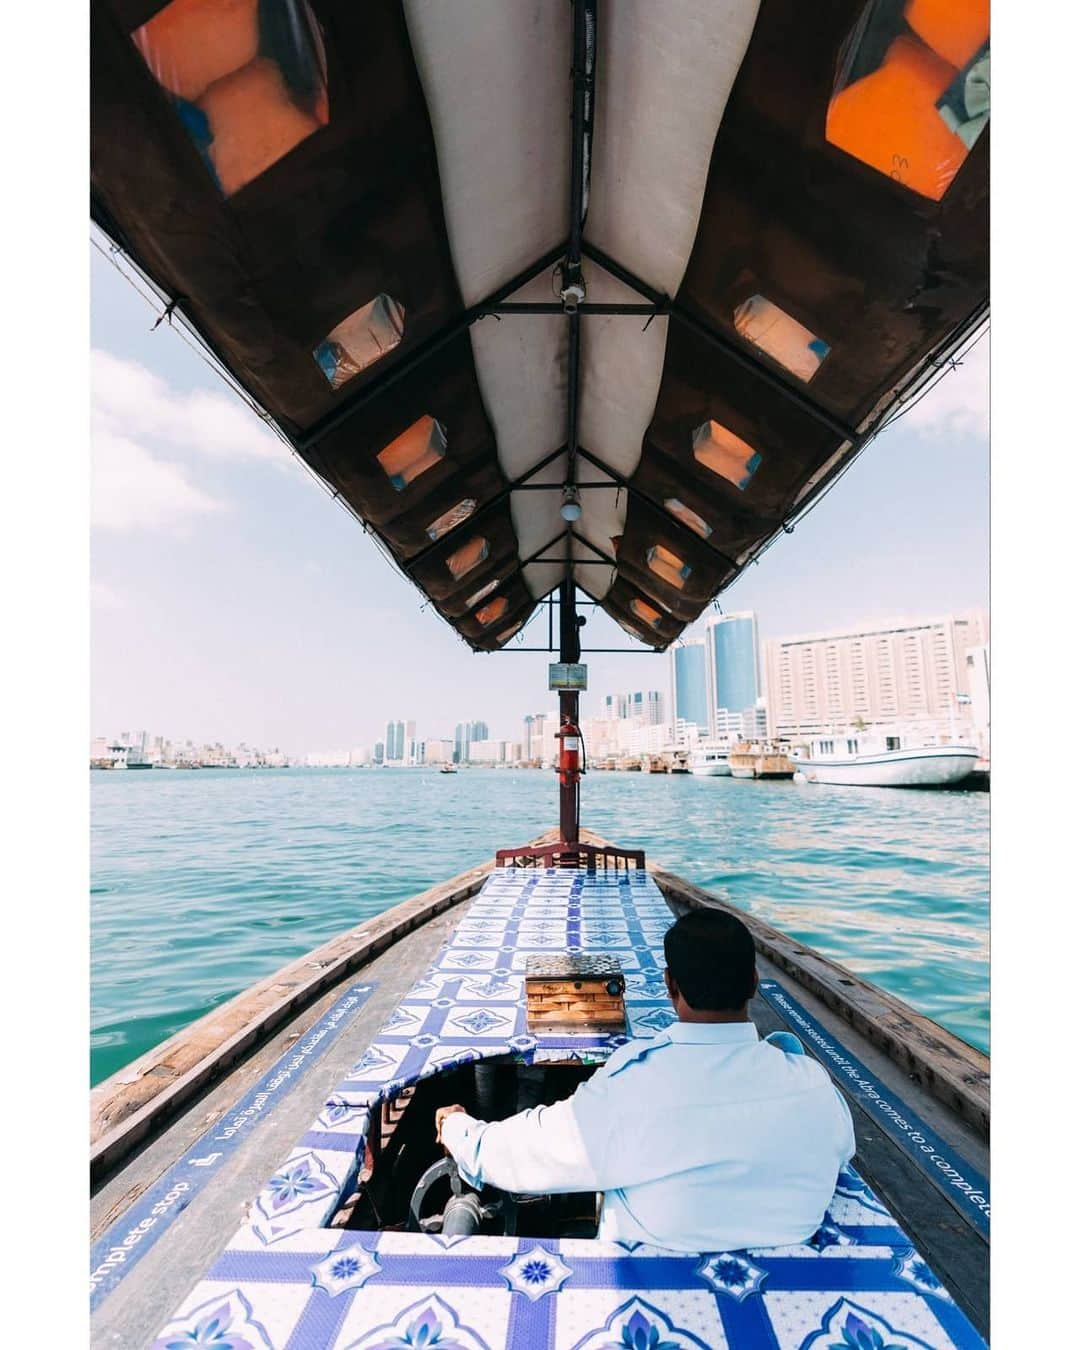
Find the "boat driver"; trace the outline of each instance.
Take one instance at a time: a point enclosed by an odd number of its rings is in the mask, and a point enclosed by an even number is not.
[[[747,1010],[757,985],[753,942],[747,927],[734,916],[719,910],[692,910],[665,933],[665,983],[678,1020],[657,1037],[624,1044],[568,1098],[552,1106],[537,1106],[501,1121],[477,1121],[457,1104],[436,1111],[436,1134],[468,1182],[522,1195],[603,1191],[599,1239],[643,1243],[674,1251],[700,1252],[803,1243],[820,1227],[840,1169],[853,1157],[855,1146],[851,1114],[823,1068],[803,1053],[798,1038],[783,1032],[761,1040]]]

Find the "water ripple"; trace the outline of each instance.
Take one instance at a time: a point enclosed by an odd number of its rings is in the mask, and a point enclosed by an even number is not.
[[[553,823],[557,809],[554,773],[468,770],[453,777],[418,771],[256,771],[92,774],[92,1081],[98,1081],[244,988],[331,937],[509,845],[523,842]],[[652,858],[896,994],[978,1047],[988,1050],[988,798],[985,794],[909,792],[597,772],[584,784],[583,819],[616,843],[644,846]]]

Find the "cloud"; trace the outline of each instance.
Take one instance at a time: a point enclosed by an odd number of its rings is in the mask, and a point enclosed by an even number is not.
[[[91,494],[91,525],[100,528],[119,530],[172,528],[182,525],[192,517],[217,513],[226,509],[224,504],[207,494],[190,482],[181,466],[154,458],[142,445],[105,427],[95,426],[92,439]]]
[[[216,458],[286,460],[290,453],[273,432],[234,394],[201,389],[179,392],[141,364],[95,348],[91,358],[92,405],[95,418],[132,437],[146,437],[183,450],[194,450]]]
[[[988,338],[983,338],[965,356],[961,365],[945,374],[935,387],[904,413],[900,425],[923,436],[989,436],[989,400],[990,344]]]
[[[284,467],[293,463],[288,451],[269,428],[233,394],[206,390],[179,391],[141,364],[96,348],[91,355],[92,525],[105,530],[181,529],[194,518],[222,513],[228,506],[193,482],[188,465],[160,455],[179,452],[187,459],[193,453],[221,460],[258,460]]]

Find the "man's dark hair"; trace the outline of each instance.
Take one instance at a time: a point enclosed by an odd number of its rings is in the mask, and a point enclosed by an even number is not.
[[[679,918],[667,931],[664,938],[665,957],[672,976],[687,1004],[695,1011],[737,1011],[744,1007],[754,991],[755,947],[747,927],[733,915],[720,910],[693,910]]]

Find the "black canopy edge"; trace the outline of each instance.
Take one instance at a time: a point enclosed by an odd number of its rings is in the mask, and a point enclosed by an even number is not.
[[[945,367],[988,316],[988,154],[984,135],[941,202],[922,200],[824,142],[824,118],[839,52],[864,2],[844,0],[823,16],[794,0],[762,0],[757,24],[715,141],[694,247],[678,295],[668,298],[582,236],[595,43],[593,0],[575,0],[570,237],[475,306],[463,306],[449,249],[430,119],[399,0],[374,0],[361,17],[345,0],[320,2],[329,55],[331,124],[227,202],[208,197],[199,161],[115,16],[124,0],[95,0],[91,216],[202,345],[220,374],[256,408],[473,650],[493,650],[535,612],[524,569],[565,545],[565,566],[585,566],[570,545],[574,539],[615,569],[614,584],[599,602],[621,626],[660,651],[817,504],[879,432]],[[636,470],[622,476],[577,442],[580,326],[591,306],[569,314],[567,441],[511,483],[503,472],[478,383],[467,330],[538,274],[561,262],[564,283],[579,277],[582,255],[634,289],[670,321],[660,389]],[[572,527],[524,560],[510,513],[510,494],[563,454],[570,484],[581,460],[627,495],[626,525],[611,558]],[[407,315],[402,344],[333,394],[320,384],[310,350],[341,317],[337,289],[365,301],[390,273]],[[326,215],[310,305],[288,247],[294,201],[322,201],[352,162],[373,170],[379,202],[346,200],[357,233],[353,252],[338,260],[331,252],[333,214]],[[828,357],[805,384],[743,340],[733,324],[734,308],[760,293],[827,341]],[[454,454],[395,496],[374,456],[425,415],[447,422]],[[691,432],[712,419],[761,453],[745,482],[736,484],[700,466],[691,451]],[[404,210],[412,251],[391,258],[374,245]],[[446,561],[483,529],[486,556],[460,579]],[[658,547],[687,565],[683,584],[671,584],[649,562]],[[476,504],[468,517],[430,540],[428,526],[466,498]],[[485,629],[466,602],[482,591],[486,602],[506,600],[497,622]],[[226,337],[230,316],[249,317],[252,296],[265,306],[238,341]],[[221,273],[240,258],[236,294],[221,292]],[[352,99],[379,88],[378,114]],[[282,235],[260,254],[259,227]],[[683,521],[695,516],[712,528],[706,538]],[[269,371],[288,397],[267,397]],[[171,234],[177,198],[188,214]],[[661,612],[651,625],[641,620],[641,605]],[[115,199],[132,208],[123,222],[112,207]],[[666,505],[676,496],[685,511],[681,520]],[[320,148],[332,128],[334,160]],[[170,243],[180,250],[180,265],[168,265]],[[262,272],[243,270],[258,255]]]
[[[473,321],[564,255],[565,245],[549,251],[478,306],[463,307],[449,249],[432,132],[400,0],[375,0],[360,8],[341,0],[317,4],[327,48],[330,122],[229,198],[221,198],[181,125],[168,94],[151,74],[128,34],[165,5],[143,4],[137,13],[125,0],[95,0],[92,9],[92,219],[161,297],[170,319],[192,332],[212,363],[307,464],[472,649],[489,650],[494,639],[460,611],[460,590],[514,589],[502,571],[508,540],[518,555],[506,480],[480,393],[467,331]],[[357,473],[365,428],[380,424],[386,439],[363,447],[372,456],[424,415],[440,393],[472,429],[472,444],[455,443],[451,427],[444,463],[392,499],[370,474]],[[324,383],[312,350],[349,311],[384,290],[406,309],[402,343],[335,393]],[[456,603],[446,595],[448,574],[425,586],[411,565],[427,527],[469,496],[497,529],[501,547],[463,578]],[[442,358],[447,387],[407,404],[399,395],[412,376],[431,374]],[[515,567],[514,613],[533,606]],[[407,241],[394,255],[385,253],[386,229]],[[292,240],[308,239],[302,260],[294,256]],[[462,473],[450,471],[462,452],[467,458]],[[447,553],[445,537],[432,546]]]
[[[647,640],[664,647],[814,507],[883,428],[934,378],[986,320],[989,310],[988,133],[976,143],[940,202],[920,196],[826,142],[824,124],[843,47],[865,9],[865,0],[843,0],[824,11],[795,0],[762,0],[755,28],[716,136],[695,240],[679,292],[672,298],[634,274],[587,237],[584,255],[669,317],[660,389],[636,470],[619,482],[628,492],[625,530],[617,545],[618,576],[663,615]],[[755,295],[772,303],[826,346],[812,377],[802,380],[740,335],[735,313]],[[712,422],[744,443],[749,456],[741,483],[697,462],[693,437]],[[674,554],[686,575],[670,579],[649,561],[658,549]],[[614,589],[603,605],[619,623],[641,625]],[[675,497],[682,519],[665,506]],[[706,535],[683,523],[694,518]]]

